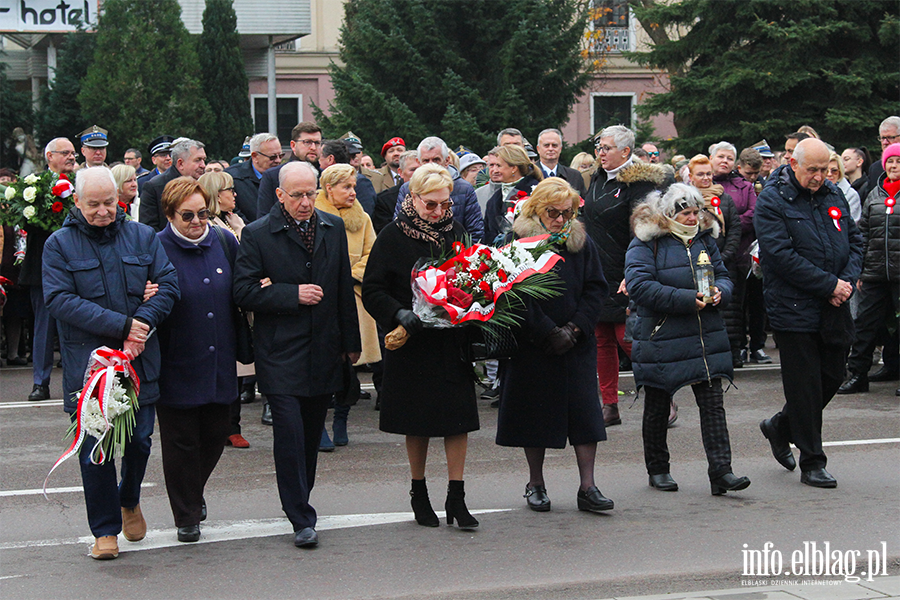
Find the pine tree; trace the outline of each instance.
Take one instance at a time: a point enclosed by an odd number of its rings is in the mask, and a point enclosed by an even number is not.
[[[73,141],[77,150],[80,146],[77,142],[77,135],[92,124],[85,122],[78,100],[83,81],[93,60],[95,44],[95,35],[81,31],[67,34],[57,51],[57,65],[52,84],[43,89],[40,104],[36,116],[36,140],[41,147],[55,137],[66,137]]]
[[[375,0],[347,0],[340,42],[340,57],[344,66],[332,65],[331,74],[336,97],[329,107],[330,117],[314,105],[315,118],[327,136],[335,136],[351,129],[373,148],[393,136],[402,135],[410,147],[426,135],[439,135],[452,147],[462,144],[482,153],[494,145],[499,129],[516,126],[533,140],[542,128],[561,126],[589,80],[581,50],[586,23],[586,3],[582,0],[507,0],[487,3],[480,0],[410,0],[402,2]]]
[[[17,167],[18,156],[14,148],[14,144],[10,143],[12,131],[20,126],[27,134],[32,132],[34,118],[30,93],[16,90],[13,82],[9,80],[5,72],[7,64],[0,62],[0,165],[7,167]]]
[[[206,7],[202,16],[203,30],[199,42],[198,49],[203,87],[214,118],[213,126],[204,136],[208,156],[228,159],[237,154],[245,137],[254,132],[251,118],[248,81],[244,68],[240,45],[240,37],[236,30],[237,18],[233,8],[233,0],[206,0]]]
[[[656,43],[649,52],[632,54],[643,64],[669,71],[670,91],[653,96],[636,109],[643,116],[673,112],[679,136],[676,145],[685,154],[704,151],[710,143],[725,139],[743,147],[764,138],[778,147],[784,136],[805,124],[813,126],[824,139],[840,149],[850,145],[873,145],[875,131],[883,118],[896,113],[900,94],[897,72],[897,50],[900,37],[900,0],[686,0],[666,4],[653,0],[629,0],[637,17]],[[677,29],[687,33],[669,36]]]
[[[198,58],[194,43],[181,19],[181,9],[177,0],[106,0],[97,28],[94,60],[88,71],[78,98],[87,125],[95,123],[109,130],[109,157],[121,156],[129,146],[144,148],[154,138],[162,134],[199,138],[210,128],[211,112],[200,83]]]

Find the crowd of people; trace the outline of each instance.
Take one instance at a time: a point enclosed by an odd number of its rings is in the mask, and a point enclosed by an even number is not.
[[[835,150],[809,126],[786,135],[783,154],[763,140],[742,150],[723,140],[697,156],[664,158],[658,144],[636,145],[635,133],[622,125],[605,127],[593,137],[594,155],[579,152],[568,167],[560,162],[564,139],[559,129],[543,129],[533,147],[514,127],[499,131],[496,146],[483,156],[428,136],[412,150],[399,135],[382,144],[378,169],[355,134],[328,141],[314,122],[300,122],[291,132],[289,156],[274,133],[254,134],[232,161],[209,160],[202,141],[162,135],[147,148],[154,170],[143,169],[141,151],[131,147],[120,162],[107,167],[107,131],[95,126],[80,134],[82,165],[69,138],[51,139],[43,152],[48,170],[75,179],[74,206],[56,233],[28,226],[22,266],[14,261],[14,228],[4,226],[2,275],[10,279],[3,315],[7,365],[27,365],[23,349],[30,330],[34,384],[29,400],[47,400],[58,332],[66,413],[73,414],[90,352],[101,345],[124,350],[140,378],[140,409],[117,476],[114,461],[94,465],[88,443],[79,456],[95,559],[116,558],[119,532],[132,542],[147,534],[139,497],[155,422],[159,423],[163,472],[179,542],[197,542],[208,510],[202,492],[226,446],[249,447],[241,431],[241,406],[264,395],[262,422],[271,426],[278,493],[298,547],[317,546],[316,511],[310,502],[319,454],[349,443],[348,414],[361,393],[356,370],[372,371],[381,431],[404,436],[410,471],[410,502],[417,524],[438,527],[425,481],[430,438],[442,438],[447,461],[446,522],[470,531],[480,525],[467,508],[464,482],[468,434],[480,428],[475,381],[498,412],[496,444],[523,448],[528,474],[524,498],[534,512],[552,509],[542,470],[546,449],[573,446],[579,477],[576,504],[580,511],[607,512],[615,507],[595,483],[595,455],[608,427],[620,425],[618,372],[630,366],[644,402],[642,433],[649,486],[662,491],[677,492],[665,436],[679,416],[674,394],[689,385],[696,400],[712,495],[744,490],[751,480],[734,474],[723,396],[739,367],[773,362],[764,350],[770,330],[779,349],[785,406],[759,424],[777,462],[791,471],[798,466],[789,444],[798,447],[801,482],[816,487],[835,487],[822,446],[822,411],[836,393],[867,393],[869,382],[898,380],[897,312],[900,281],[900,216],[893,210],[900,183],[900,117],[890,116],[879,126],[880,159],[872,160],[866,147]],[[413,310],[412,266],[470,240],[495,247],[541,234],[563,259],[553,268],[562,285],[559,296],[525,300],[515,353],[484,363],[484,380],[476,378],[469,328],[427,328]],[[402,325],[410,340],[398,350],[385,349],[385,334]],[[252,324],[252,359],[242,331]],[[870,375],[876,346],[884,363]],[[334,405],[331,436],[325,421]],[[15,174],[0,170],[0,185]]]

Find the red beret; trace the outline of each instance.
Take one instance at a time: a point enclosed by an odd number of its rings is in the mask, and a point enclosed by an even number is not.
[[[403,139],[399,137],[394,137],[387,141],[383,146],[381,152],[381,156],[384,157],[387,150],[393,147],[397,146],[401,146],[405,147],[406,145]]]

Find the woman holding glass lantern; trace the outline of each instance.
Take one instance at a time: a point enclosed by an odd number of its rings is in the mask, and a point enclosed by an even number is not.
[[[678,491],[678,485],[671,476],[666,439],[670,400],[679,389],[687,385],[692,387],[700,413],[701,432],[709,466],[708,470],[712,495],[748,488],[750,479],[732,474],[731,452],[723,402],[722,378],[732,381],[733,369],[729,342],[720,310],[731,299],[732,285],[715,243],[720,231],[717,219],[703,209],[704,201],[698,190],[688,185],[675,183],[662,195],[654,193],[634,210],[632,225],[635,235],[626,253],[625,277],[628,294],[637,306],[638,319],[633,336],[632,358],[636,384],[645,388],[645,403],[642,428],[645,458],[650,486],[663,491]]]

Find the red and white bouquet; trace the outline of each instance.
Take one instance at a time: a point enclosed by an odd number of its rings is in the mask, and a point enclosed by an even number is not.
[[[551,270],[562,258],[551,250],[546,235],[514,241],[498,248],[480,244],[465,245],[458,241],[453,244],[451,257],[434,260],[423,259],[415,266],[412,273],[413,311],[427,327],[444,328],[472,324],[486,328],[511,328],[521,321],[519,309],[523,308],[522,296],[544,299],[560,294],[561,281]],[[399,326],[385,337],[386,348],[393,350],[402,346],[408,337],[405,328]]]
[[[92,351],[85,374],[84,385],[78,396],[76,415],[66,434],[73,442],[52,467],[45,480],[44,489],[53,471],[66,460],[79,452],[87,436],[92,436],[95,440],[91,455],[91,463],[100,465],[111,459],[123,456],[126,443],[130,440],[135,422],[135,414],[139,410],[138,399],[141,382],[124,352],[103,346]]]
[[[39,174],[30,174],[9,184],[0,200],[4,208],[0,215],[3,223],[23,228],[27,225],[35,226],[51,232],[60,228],[74,201],[72,197],[75,187],[65,174],[57,174],[51,171],[46,171]]]

